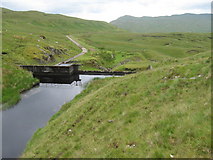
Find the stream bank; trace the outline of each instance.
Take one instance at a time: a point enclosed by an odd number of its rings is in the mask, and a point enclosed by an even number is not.
[[[2,126],[3,130],[2,135],[2,157],[7,158],[15,158],[19,157],[24,150],[25,146],[36,130],[45,126],[50,118],[57,112],[58,112],[62,105],[70,101],[78,94],[85,89],[88,82],[95,78],[104,78],[110,76],[84,75],[80,76],[81,81],[77,82],[73,82],[72,84],[50,84],[40,83],[40,85],[22,94],[22,98],[20,102],[13,107],[9,109],[2,112]]]

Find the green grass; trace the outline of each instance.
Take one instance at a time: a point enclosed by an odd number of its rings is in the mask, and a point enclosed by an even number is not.
[[[26,90],[26,89],[30,89],[31,87],[39,82],[36,78],[35,80],[32,75],[28,72],[19,68],[20,67],[8,65],[3,63],[3,65],[4,67],[2,71],[4,76],[3,77],[3,85],[2,89],[3,95],[2,103],[3,103],[2,109],[5,109],[17,103],[20,99],[20,95],[19,93]]]
[[[60,111],[49,121],[46,127],[38,130],[28,144],[26,149],[22,156],[26,158],[32,157],[47,158],[90,158],[170,158],[171,153],[176,158],[209,158],[211,154],[211,104],[210,100],[211,96],[211,91],[210,52],[205,52],[194,56],[182,59],[174,64],[172,63],[147,71],[140,72],[135,74],[117,78],[108,78],[91,82],[87,88],[71,102],[64,105]],[[196,76],[196,79],[191,78]]]
[[[64,105],[58,113],[54,115],[45,127],[37,131],[29,143],[22,157],[29,158],[37,157],[52,158],[66,157],[119,158],[147,157],[158,158],[169,158],[171,154],[178,158],[210,157],[211,135],[210,119],[211,77],[210,69],[211,65],[210,49],[211,35],[194,33],[171,33],[143,34],[129,33],[116,28],[104,22],[89,21],[58,15],[52,15],[34,11],[26,12],[15,12],[3,9],[3,53],[2,57],[3,63],[2,67],[3,75],[3,98],[2,102],[8,106],[16,103],[20,97],[20,92],[30,87],[37,82],[30,73],[23,70],[16,65],[23,64],[54,64],[79,53],[80,49],[70,42],[65,36],[70,35],[90,51],[77,59],[82,63],[81,70],[137,71],[136,74],[115,78],[97,79],[89,84],[87,88],[72,101]],[[51,52],[47,47],[55,49],[56,53]],[[146,70],[149,65],[153,66],[153,70]],[[45,40],[39,37],[46,36]],[[50,59],[51,54],[54,58]]]
[[[20,98],[20,92],[25,89],[27,89],[35,83],[33,82],[38,82],[29,73],[22,70],[22,69],[16,66],[20,65],[53,65],[57,63],[79,54],[82,51],[66,37],[66,35],[75,33],[90,32],[100,32],[112,30],[119,30],[111,25],[105,22],[91,21],[59,15],[47,14],[40,12],[33,11],[23,12],[18,12],[9,10],[2,8],[2,15],[3,19],[2,24],[2,53],[4,53],[2,56],[3,63],[2,67],[3,71],[3,96],[1,101],[4,106],[10,106],[18,102]],[[20,79],[19,80],[18,84],[16,79]],[[44,36],[44,39],[40,38]],[[10,76],[16,76],[14,78]]]
[[[131,32],[146,33],[158,33],[179,32],[193,32],[206,33],[211,32],[211,14],[192,14],[187,14],[175,15],[169,16],[149,17],[142,17],[124,16],[117,19],[111,22],[110,23],[120,28],[127,30]]]
[[[169,61],[174,61],[178,59],[192,56],[205,51],[210,51],[210,43],[211,45],[210,33],[203,34],[197,33],[178,33],[140,34],[136,34],[124,32],[112,32],[107,34],[105,33],[99,33],[93,34],[91,33],[75,34],[75,38],[80,39],[83,44],[88,44],[89,53],[88,54],[78,58],[83,64],[83,69],[98,68],[102,66],[111,70],[130,70],[147,67],[150,65],[157,67]]]

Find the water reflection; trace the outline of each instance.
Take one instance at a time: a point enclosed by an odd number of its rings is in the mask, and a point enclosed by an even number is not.
[[[76,81],[81,81],[81,80],[78,74],[74,74],[76,75],[68,76],[70,75],[66,76],[34,76],[39,79],[41,83],[49,83],[64,84],[70,84],[75,81],[78,82]]]

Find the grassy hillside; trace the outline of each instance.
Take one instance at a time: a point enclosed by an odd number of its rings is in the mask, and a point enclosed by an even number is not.
[[[56,64],[56,63],[69,58],[77,54],[81,51],[78,47],[68,40],[65,36],[68,34],[80,33],[85,32],[92,32],[117,31],[116,27],[113,26],[105,22],[91,21],[59,15],[47,14],[41,12],[33,11],[22,12],[18,11],[13,11],[2,8],[2,33],[3,47],[2,52],[3,68],[2,66],[3,74],[3,98],[2,102],[4,105],[4,107],[9,106],[17,102],[20,98],[19,93],[24,90],[31,87],[39,81],[34,79],[30,73],[24,71],[16,65],[25,64],[35,64],[39,65],[52,64]]]
[[[145,70],[150,63],[152,66],[160,65],[161,61],[167,61],[167,59],[190,56],[204,51],[208,50],[210,39],[209,34],[184,34],[180,33],[168,34],[134,34],[122,31],[111,25],[105,22],[91,21],[59,15],[47,14],[35,11],[19,12],[9,10],[2,8],[3,23],[2,26],[3,48],[2,52],[3,66],[3,102],[5,106],[9,106],[19,100],[20,96],[18,93],[30,87],[39,81],[33,79],[31,74],[20,69],[17,65],[24,64],[55,64],[58,62],[73,56],[79,53],[81,50],[68,40],[65,36],[70,34],[84,46],[89,49],[89,53],[86,55],[77,59],[83,64],[82,69],[91,70]],[[13,74],[19,76],[18,81],[13,78]],[[12,97],[12,93],[16,93]],[[21,83],[25,81],[26,83]]]
[[[175,61],[181,58],[187,57],[206,51],[210,51],[211,34],[198,33],[194,34],[190,33],[175,33],[147,34],[142,34],[122,32],[112,33],[106,34],[102,33],[90,34],[91,33],[83,34],[77,34],[75,39],[79,38],[85,47],[87,44],[87,48],[91,51],[86,55],[78,58],[83,64],[82,69],[86,69],[89,68],[98,70],[104,68],[107,70],[144,70],[150,65],[157,67],[162,65],[162,63],[169,61]]]
[[[69,158],[73,157],[78,158],[140,158],[138,157],[146,158],[169,158],[172,156],[176,158],[209,158],[211,154],[211,91],[210,52],[203,52],[190,57],[180,59],[176,62],[165,63],[157,68],[118,78],[107,78],[103,80],[96,80],[89,84],[87,88],[71,102],[64,105],[60,111],[48,122],[47,126],[37,131],[28,145],[22,157],[53,158]]]
[[[2,11],[3,25],[2,23],[3,49],[4,57],[5,61],[9,61],[16,62],[16,64],[19,64],[46,63],[49,61],[54,62],[61,60],[60,57],[66,58],[67,57],[73,56],[81,51],[78,47],[69,41],[65,36],[68,34],[80,33],[85,32],[91,32],[112,31],[117,29],[111,25],[107,24],[106,22],[90,21],[76,18],[68,17],[61,15],[46,14],[41,12],[33,11],[20,12],[8,10],[3,8]]]
[[[171,33],[165,34],[135,34],[119,31],[121,32],[95,33],[81,33],[75,34],[72,36],[90,51],[87,54],[78,58],[83,65],[81,69],[100,70],[133,70],[139,73],[118,78],[109,78],[92,82],[84,92],[79,95],[71,102],[63,106],[61,110],[50,120],[47,126],[37,131],[28,145],[22,157],[45,157],[60,158],[65,157],[86,158],[90,157],[95,158],[99,157],[104,158],[152,157],[157,158],[162,157],[167,158],[172,156],[177,157],[210,157],[211,132],[210,131],[210,86],[211,78],[210,67],[211,63],[210,54],[210,46],[211,38],[210,34]],[[150,64],[154,68],[151,70],[146,70]]]
[[[89,21],[58,15],[52,15],[34,11],[26,12],[16,12],[3,9],[3,49],[2,54],[3,64],[2,68],[3,74],[3,103],[9,105],[16,103],[20,97],[19,93],[37,83],[30,73],[23,70],[16,65],[23,64],[54,64],[62,60],[75,55],[81,51],[64,36],[71,34],[74,39],[90,50],[88,53],[77,59],[83,64],[81,69],[90,70],[116,70],[137,71],[136,74],[115,78],[97,79],[89,84],[85,90],[72,101],[66,104],[62,108],[48,123],[44,128],[38,130],[32,138],[22,156],[26,158],[50,158],[74,157],[111,158],[149,157],[156,158],[168,158],[174,156],[175,158],[210,157],[211,151],[211,104],[211,45],[212,36],[208,33],[173,33],[139,34],[122,31],[104,22]],[[153,69],[146,69],[151,65]]]
[[[191,32],[206,33],[211,32],[211,14],[183,14],[181,15],[164,16],[156,17],[141,17],[125,16],[121,17],[116,20],[115,20],[110,23],[118,27],[132,32],[147,33],[153,33],[180,32]]]
[[[106,31],[106,30],[110,31],[114,29],[116,29],[117,28],[105,22],[97,21],[93,21],[87,20],[71,17],[69,17],[57,14],[47,14],[42,12],[34,11],[13,11],[6,9],[2,8],[3,24],[3,28],[7,29],[15,27],[17,32],[20,31],[27,31],[31,33],[32,31],[42,33],[42,31],[45,32],[59,32],[65,34],[65,35],[69,33],[89,32]]]

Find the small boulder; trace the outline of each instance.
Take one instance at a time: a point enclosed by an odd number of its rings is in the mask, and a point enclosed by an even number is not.
[[[67,131],[71,132],[73,130],[70,129]]]
[[[6,52],[2,52],[2,56],[3,55],[9,54]]]
[[[40,38],[44,40],[45,39],[47,38],[43,35],[40,35]]]
[[[109,123],[115,122],[112,120],[108,120]]]
[[[169,157],[174,158],[174,155],[172,154],[169,155],[171,156]]]
[[[147,68],[147,70],[149,70],[153,69],[152,65],[149,65]]]

